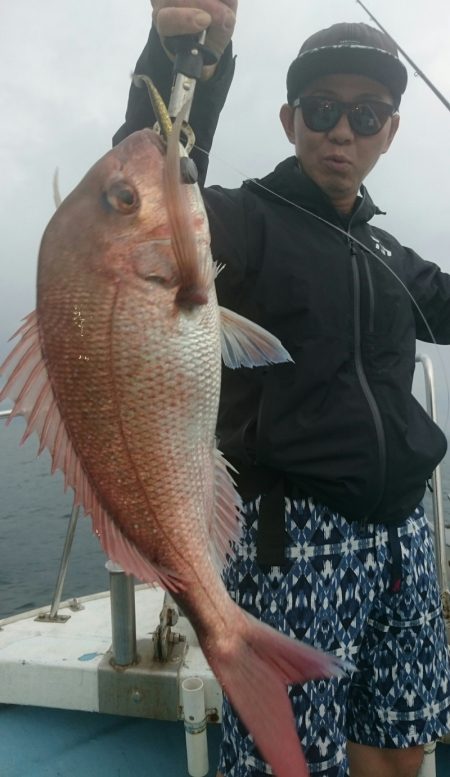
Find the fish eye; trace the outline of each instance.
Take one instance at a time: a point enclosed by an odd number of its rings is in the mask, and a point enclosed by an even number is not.
[[[151,282],[157,285],[166,286],[170,285],[170,280],[161,276],[155,275],[148,275],[144,277],[144,280]]]
[[[179,281],[178,277],[173,273],[163,274],[153,273],[149,273],[141,276],[143,279],[145,281],[156,286],[160,286],[166,289],[170,289],[174,288],[178,285]]]
[[[108,190],[103,194],[107,204],[115,210],[125,214],[129,214],[134,212],[140,207],[140,201],[139,196],[135,188],[130,184],[124,181],[119,181],[112,184]]]
[[[146,249],[141,252],[137,251],[132,258],[132,264],[135,274],[144,281],[149,284],[169,289],[175,287],[179,282],[179,278],[175,267],[165,258],[152,249]]]

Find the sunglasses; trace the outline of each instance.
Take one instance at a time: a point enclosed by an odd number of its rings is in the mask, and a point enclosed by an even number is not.
[[[347,116],[351,129],[359,135],[368,136],[377,134],[387,122],[388,118],[392,117],[397,110],[394,106],[381,101],[369,100],[348,103],[318,96],[305,96],[295,99],[292,106],[301,108],[304,122],[307,128],[315,132],[327,132],[336,126],[343,114]]]

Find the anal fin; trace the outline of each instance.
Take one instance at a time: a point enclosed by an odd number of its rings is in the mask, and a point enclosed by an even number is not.
[[[215,484],[214,497],[214,511],[210,530],[211,548],[211,554],[219,572],[224,568],[228,557],[234,556],[233,544],[239,542],[242,528],[242,515],[241,511],[242,501],[236,489],[235,484],[229,470],[232,469],[217,447],[214,451]]]

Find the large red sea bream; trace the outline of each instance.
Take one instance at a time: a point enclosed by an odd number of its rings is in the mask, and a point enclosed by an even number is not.
[[[75,494],[75,500],[92,518],[94,529],[107,555],[143,581],[156,582],[170,591],[192,623],[208,661],[266,760],[279,777],[299,777],[307,774],[285,685],[337,672],[337,661],[285,636],[252,619],[231,600],[220,578],[220,568],[238,531],[239,498],[214,441],[219,397],[222,351],[226,365],[236,367],[283,361],[290,358],[277,340],[262,329],[217,304],[207,222],[198,186],[180,184],[180,156],[177,132],[172,133],[167,149],[158,135],[148,129],[133,134],[99,160],[57,210],[44,233],[39,255],[36,309],[19,330],[20,339],[1,369],[8,379],[0,397],[14,399],[14,413],[28,418],[27,435],[35,431]]]

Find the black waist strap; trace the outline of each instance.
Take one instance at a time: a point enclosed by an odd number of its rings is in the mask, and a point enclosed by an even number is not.
[[[305,496],[300,486],[287,474],[268,467],[244,465],[240,462],[231,461],[238,471],[236,478],[238,490],[244,502],[249,501],[261,496],[257,537],[257,562],[261,567],[282,566],[290,563],[285,554],[286,539],[285,524],[285,496],[298,499]],[[402,557],[397,525],[388,525],[388,538],[392,556],[391,584],[390,591],[395,594],[400,591],[402,580]]]
[[[261,494],[257,538],[257,563],[261,566],[282,566],[286,563],[285,550],[285,492],[284,481],[281,476],[269,490]]]
[[[257,538],[257,561],[260,567],[264,568],[274,566],[290,566],[291,562],[286,559],[285,550],[286,543],[285,520],[285,496],[300,498],[302,494],[300,488],[294,484],[288,475],[278,470],[262,466],[250,466],[231,460],[230,463],[234,465],[238,473],[236,479],[238,490],[244,502],[253,500],[260,496],[259,515]]]
[[[399,593],[401,589],[402,579],[402,560],[401,545],[397,526],[389,525],[388,528],[388,536],[392,557],[390,593]]]

